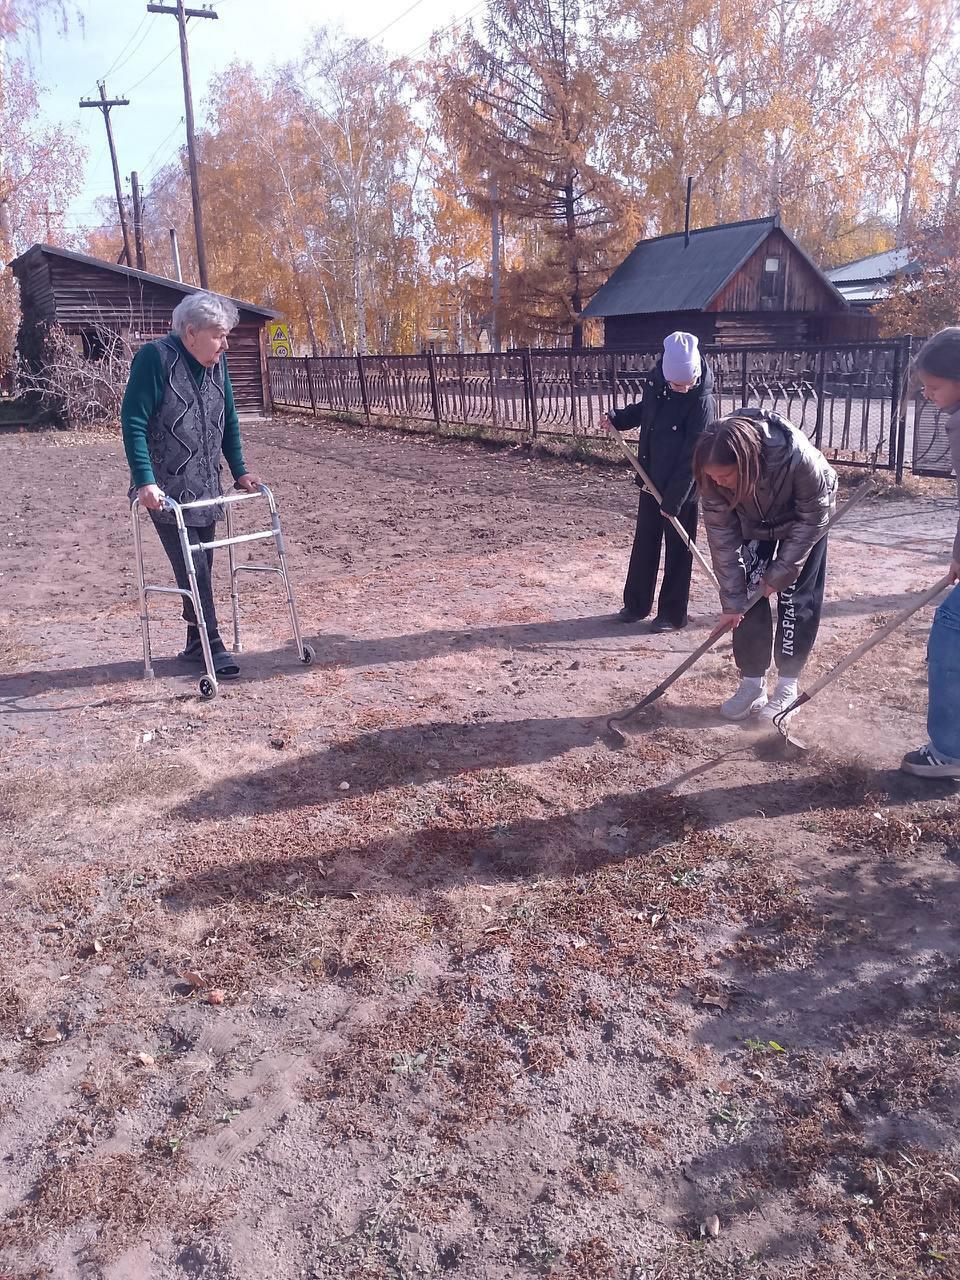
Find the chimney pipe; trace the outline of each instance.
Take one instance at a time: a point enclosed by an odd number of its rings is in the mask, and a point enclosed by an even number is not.
[[[687,180],[684,235],[685,239],[685,247],[688,247],[690,242],[690,228],[693,178],[688,176]]]

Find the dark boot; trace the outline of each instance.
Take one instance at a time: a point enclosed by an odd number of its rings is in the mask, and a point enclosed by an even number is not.
[[[203,655],[198,626],[188,623],[185,647],[177,657],[181,660],[193,663],[196,662],[203,663]]]
[[[240,673],[240,668],[235,655],[229,652],[223,642],[218,632],[213,632],[209,637],[215,673],[219,677],[228,679],[238,677]]]

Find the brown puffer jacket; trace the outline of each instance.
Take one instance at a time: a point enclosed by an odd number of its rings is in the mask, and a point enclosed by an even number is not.
[[[806,558],[828,524],[836,503],[837,475],[823,456],[801,431],[775,413],[745,409],[736,414],[754,421],[762,439],[761,475],[754,497],[740,506],[731,509],[728,493],[706,478],[701,493],[702,512],[714,569],[720,584],[721,606],[725,613],[743,612],[747,602],[747,586],[742,547],[750,541],[778,541],[777,555],[764,574],[764,582],[781,591],[795,582]]]

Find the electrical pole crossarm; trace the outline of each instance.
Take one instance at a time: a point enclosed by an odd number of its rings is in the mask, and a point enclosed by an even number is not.
[[[81,99],[78,105],[82,108],[89,107],[94,107],[101,109],[105,107],[109,108],[119,106],[130,105],[130,100],[125,98],[115,98],[113,99]]]
[[[147,10],[151,13],[171,14],[177,17],[180,11],[177,6],[173,6],[156,3],[148,3]],[[219,14],[212,10],[203,10],[184,8],[183,13],[184,17],[219,19]]]

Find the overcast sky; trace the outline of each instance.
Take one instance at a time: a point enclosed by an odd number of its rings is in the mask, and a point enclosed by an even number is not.
[[[75,128],[88,151],[84,191],[69,209],[68,227],[93,218],[96,198],[114,193],[102,113],[77,107],[81,97],[98,97],[97,80],[105,77],[109,97],[129,97],[131,105],[112,112],[121,175],[137,170],[143,186],[184,142],[182,86],[176,20],[173,16],[146,14],[146,0],[88,0],[78,5],[83,17],[82,26],[74,19],[65,35],[51,18],[44,21],[34,59],[43,88],[45,114]],[[204,92],[211,78],[237,57],[262,70],[297,56],[311,27],[324,22],[342,25],[348,34],[370,38],[383,31],[381,41],[394,55],[416,52],[435,30],[479,9],[478,0],[368,0],[363,6],[344,0],[214,0],[218,20],[193,20],[188,26],[195,109],[199,128],[205,118]]]

